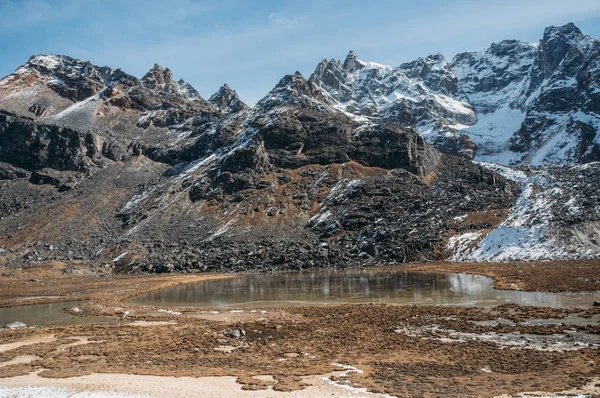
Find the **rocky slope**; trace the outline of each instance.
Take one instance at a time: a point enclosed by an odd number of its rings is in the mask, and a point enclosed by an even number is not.
[[[583,165],[570,166],[530,167],[517,170],[495,164],[483,163],[482,166],[489,170],[493,170],[522,185],[522,190],[515,204],[501,224],[491,232],[471,227],[469,223],[469,216],[465,214],[456,220],[460,231],[449,240],[447,248],[452,251],[451,260],[468,261],[504,261],[591,258],[600,257],[600,196],[598,192],[600,169],[600,163],[596,162]]]
[[[439,54],[395,67],[363,62],[353,52],[343,61],[322,61],[308,80],[299,73],[285,76],[261,101],[249,108],[227,84],[206,101],[188,83],[174,80],[171,70],[155,65],[141,80],[120,71],[61,56],[35,56],[0,83],[0,264],[13,265],[47,260],[86,261],[125,272],[202,270],[293,269],[435,260],[497,260],[598,257],[598,241],[597,164],[516,170],[487,163],[472,163],[472,157],[525,164],[593,161],[597,153],[593,120],[596,42],[569,25],[548,29],[538,47],[512,40],[495,44],[483,53],[460,54],[449,63]],[[575,73],[577,82],[574,91],[560,85]]]

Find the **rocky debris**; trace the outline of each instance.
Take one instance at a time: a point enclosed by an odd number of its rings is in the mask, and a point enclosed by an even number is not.
[[[231,338],[240,338],[245,336],[246,334],[245,330],[241,328],[235,328],[224,333],[225,336]]]
[[[6,327],[8,329],[22,329],[27,327],[27,325],[25,323],[18,321],[7,324]]]
[[[68,171],[60,171],[49,168],[44,168],[44,169],[33,171],[29,180],[32,184],[48,184],[56,186],[60,190],[66,190],[73,189],[77,184],[80,177],[79,173]]]

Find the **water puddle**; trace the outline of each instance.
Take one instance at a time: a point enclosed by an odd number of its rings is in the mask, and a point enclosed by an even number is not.
[[[247,307],[272,307],[329,304],[382,303],[454,305],[488,307],[509,303],[524,305],[555,307],[590,308],[596,295],[592,293],[563,294],[498,290],[494,289],[490,278],[475,275],[431,273],[397,270],[369,269],[324,270],[262,274],[245,274],[235,278],[209,281],[172,287],[142,295],[129,300],[131,304],[164,307],[242,308]]]
[[[65,309],[81,306],[82,301],[73,301],[71,302],[63,302],[44,304],[24,305],[6,308],[0,308],[0,328],[14,322],[21,322],[28,326],[51,326],[74,325],[101,323],[106,323],[114,321],[118,318],[102,316],[95,317],[79,316],[75,316],[65,311]]]

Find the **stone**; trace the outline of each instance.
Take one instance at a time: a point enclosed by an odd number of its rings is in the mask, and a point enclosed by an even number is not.
[[[246,335],[246,333],[244,329],[240,328],[235,328],[224,333],[226,337],[233,338],[240,338]]]

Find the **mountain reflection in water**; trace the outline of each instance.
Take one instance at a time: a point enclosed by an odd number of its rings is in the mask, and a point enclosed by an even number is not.
[[[491,279],[477,275],[430,273],[371,268],[353,268],[341,270],[323,270],[258,274],[244,274],[234,278],[177,286],[139,296],[129,301],[133,304],[159,306],[234,308],[235,307],[266,307],[323,304],[364,303],[436,304],[446,305],[491,306],[512,302],[525,305],[535,305],[557,307],[589,307],[593,295],[577,295],[495,290],[492,286]]]

